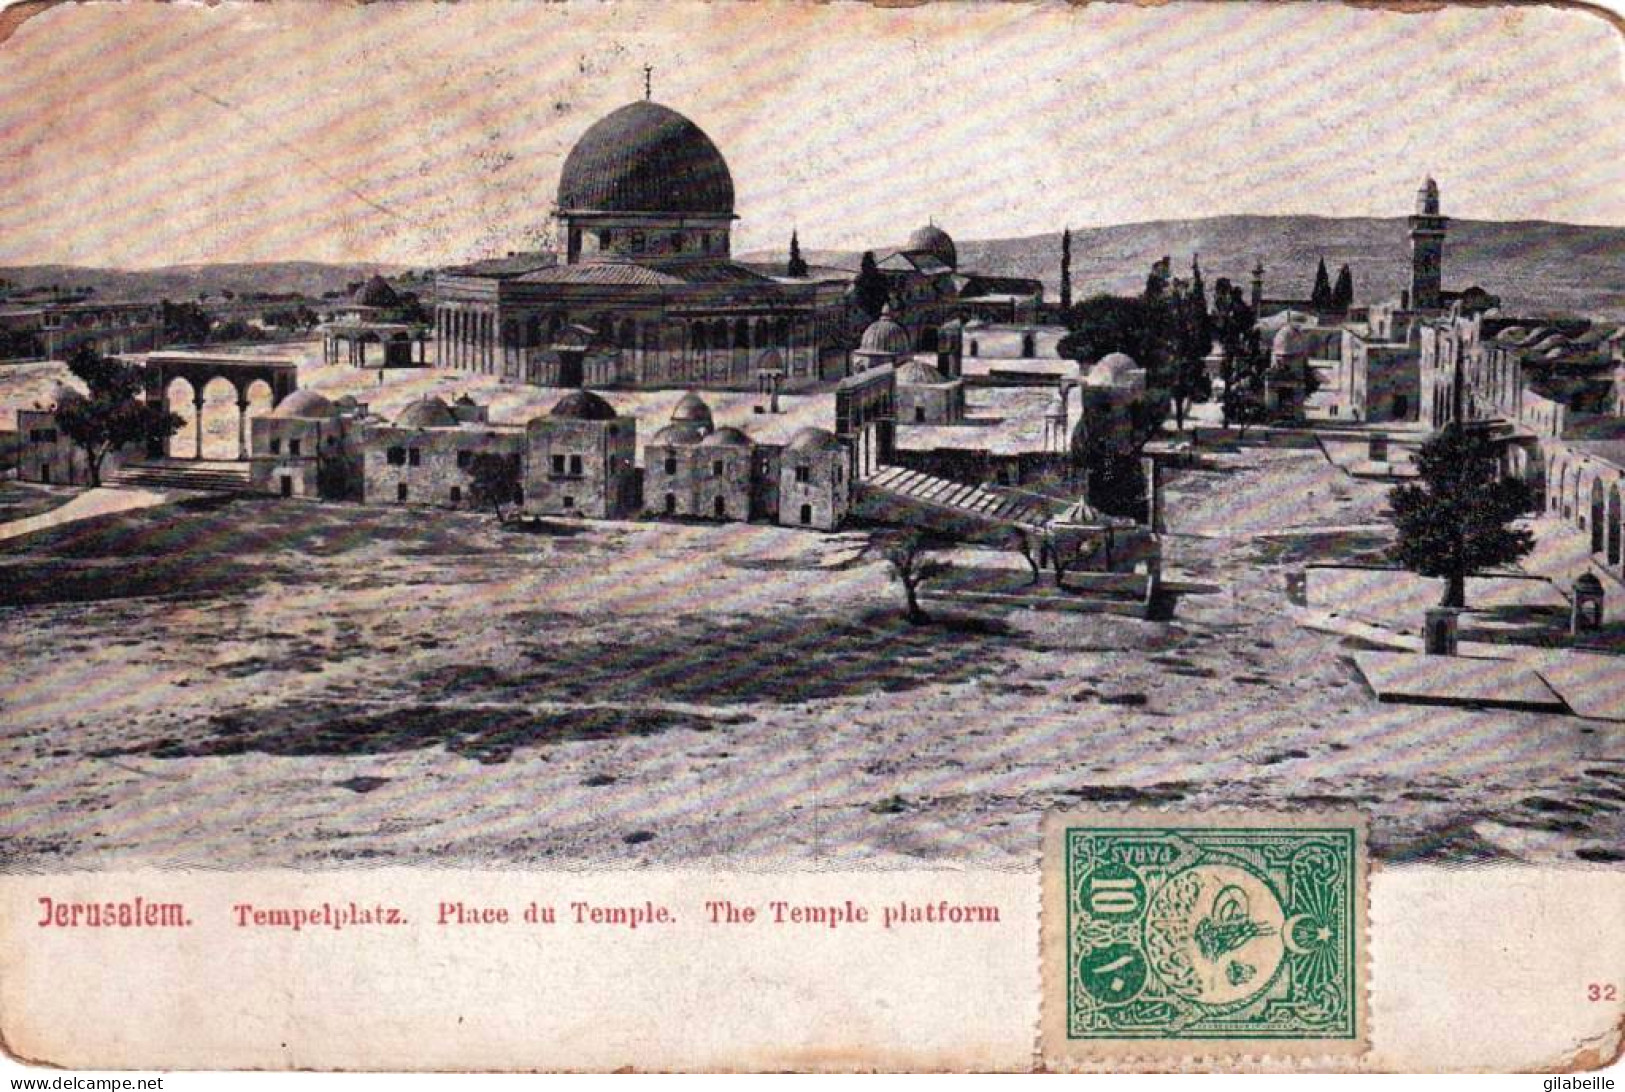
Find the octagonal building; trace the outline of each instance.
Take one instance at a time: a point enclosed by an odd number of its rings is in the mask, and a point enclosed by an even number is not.
[[[803,388],[844,367],[845,294],[851,275],[833,270],[791,278],[781,266],[735,262],[731,257],[735,202],[734,180],[723,154],[706,132],[683,114],[653,101],[636,101],[611,112],[585,130],[563,162],[554,210],[562,253],[486,261],[442,272],[437,280],[436,357],[442,365],[538,385],[755,389],[765,368],[779,370],[782,389]]]

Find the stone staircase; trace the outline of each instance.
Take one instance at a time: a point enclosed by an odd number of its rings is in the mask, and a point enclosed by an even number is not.
[[[982,531],[994,526],[1019,526],[1033,531],[1041,528],[1065,507],[1064,502],[1026,495],[1016,495],[984,485],[968,485],[899,466],[885,466],[859,484],[859,510],[876,518],[912,523],[911,511],[923,517],[920,521],[949,531],[971,526]]]
[[[105,480],[109,486],[164,490],[189,490],[244,493],[252,492],[249,465],[241,462],[175,460],[148,460],[125,464]]]

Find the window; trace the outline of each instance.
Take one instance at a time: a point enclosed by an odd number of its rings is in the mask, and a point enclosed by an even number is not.
[[[414,447],[408,449],[408,465],[416,467],[421,465],[421,449]]]
[[[668,475],[675,475],[677,471],[677,460],[675,456],[668,455],[664,461],[664,473]]]
[[[571,476],[581,476],[583,472],[582,456],[578,455],[571,455],[569,458],[569,472]]]
[[[471,466],[474,453],[470,450],[464,449],[457,452],[457,465],[459,469],[466,470]]]
[[[299,457],[301,454],[301,441],[297,439],[289,439],[289,452],[290,457]]]
[[[725,463],[721,460],[714,460],[712,464],[712,473],[714,478],[720,478],[724,476]]]
[[[924,423],[926,418],[925,407],[916,405],[914,408],[914,419],[916,423]]]
[[[271,454],[275,455],[280,454],[281,448],[281,438],[272,438],[269,443],[269,449]]]
[[[726,501],[722,496],[718,496],[714,499],[713,508],[715,517],[719,519],[724,519],[727,515]]]
[[[633,231],[630,236],[631,240],[631,247],[633,251],[642,252],[645,246],[645,238],[643,232],[639,231]]]
[[[562,498],[563,502],[563,507],[566,509],[573,509],[575,506],[575,498],[567,495]]]
[[[452,486],[450,489],[450,500],[452,504],[460,504],[462,500],[462,494],[460,486]]]
[[[562,476],[565,472],[566,461],[564,455],[554,454],[551,459],[552,473],[556,476]]]
[[[810,470],[810,466],[806,464],[799,464],[794,467],[795,473],[795,480],[797,484],[809,484],[811,479]]]
[[[386,453],[386,460],[389,465],[398,466],[406,465],[406,449],[402,447],[396,446],[388,449]]]
[[[408,486],[405,482],[397,484],[396,497],[398,502],[406,502],[408,498]]]

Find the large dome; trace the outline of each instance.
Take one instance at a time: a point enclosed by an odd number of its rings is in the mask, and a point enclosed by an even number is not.
[[[957,250],[954,242],[948,233],[931,223],[914,231],[909,238],[907,249],[911,251],[924,251],[937,258],[951,268],[957,268]]]
[[[732,216],[734,209],[734,184],[726,161],[709,137],[686,117],[662,105],[640,100],[617,109],[591,126],[574,146],[562,169],[557,202],[561,210],[612,212],[653,212]]]

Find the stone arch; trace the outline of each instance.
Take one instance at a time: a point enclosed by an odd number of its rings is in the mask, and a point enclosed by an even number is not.
[[[1622,540],[1621,483],[1615,480],[1608,492],[1606,523],[1606,552],[1607,564],[1611,566],[1620,566],[1622,555]]]
[[[194,457],[197,453],[197,403],[200,395],[191,380],[183,376],[174,376],[169,379],[164,388],[164,400],[168,409],[182,419],[183,423],[166,441],[164,453],[173,458]]]
[[[239,441],[239,404],[241,400],[238,388],[231,380],[223,376],[215,376],[207,381],[202,388],[202,450],[199,457],[204,459],[233,460],[241,455]]]
[[[1586,526],[1590,534],[1590,551],[1595,554],[1603,552],[1605,541],[1604,537],[1605,527],[1605,492],[1599,475],[1590,479],[1589,502],[1589,518]]]
[[[1567,469],[1566,461],[1556,450],[1548,450],[1545,482],[1546,504],[1547,511],[1552,514],[1561,514],[1563,477]]]

